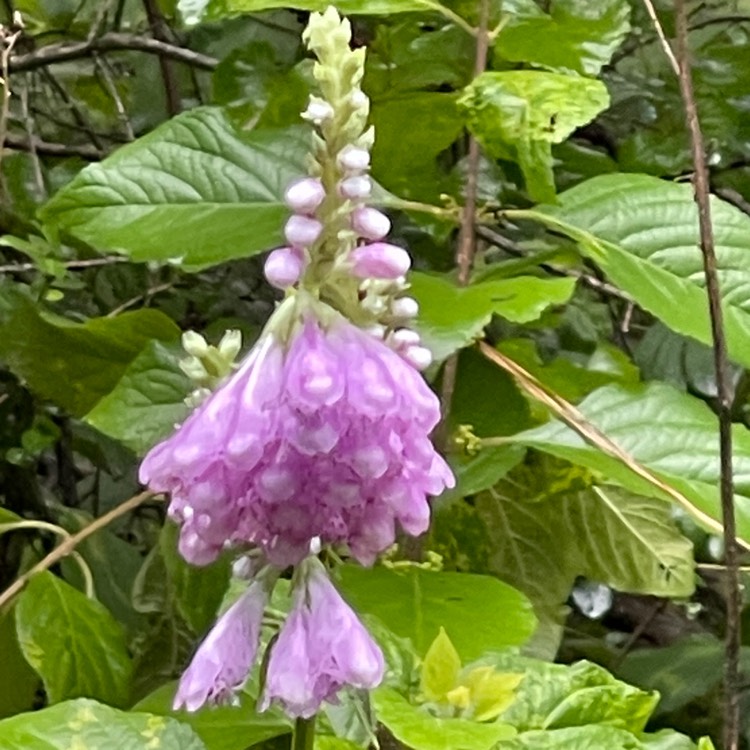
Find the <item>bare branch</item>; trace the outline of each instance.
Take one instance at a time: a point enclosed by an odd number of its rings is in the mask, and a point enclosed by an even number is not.
[[[182,103],[178,81],[172,61],[164,55],[160,53],[159,60],[164,86],[168,113],[170,117],[180,113],[182,109]],[[144,7],[146,12],[150,28],[154,38],[164,42],[169,42],[168,35],[168,27],[160,11],[156,0],[143,0]]]
[[[732,411],[734,398],[728,358],[710,204],[710,191],[704,144],[695,97],[689,57],[688,24],[684,0],[675,0],[675,14],[679,63],[678,75],[688,129],[690,133],[694,171],[694,190],[698,213],[700,236],[700,247],[702,252],[713,343],[714,364],[718,401],[720,464],[721,475],[720,487],[727,579],[727,604],[725,642],[724,705],[724,746],[726,750],[737,750],[739,746],[740,724],[740,712],[739,703],[742,593],[738,564],[739,552],[736,535],[732,454]]]
[[[36,152],[37,155],[67,157],[76,156],[88,161],[99,161],[102,157],[102,153],[94,145],[71,145],[44,141],[36,137],[30,138],[11,134],[6,134],[4,146],[9,149],[30,152]]]
[[[48,65],[77,59],[89,56],[94,52],[102,52],[132,50],[166,57],[202,69],[210,71],[214,70],[218,64],[218,59],[189,49],[151,38],[130,34],[111,32],[94,39],[71,43],[67,42],[48,45],[27,54],[12,56],[9,61],[9,72],[18,72],[31,70]]]

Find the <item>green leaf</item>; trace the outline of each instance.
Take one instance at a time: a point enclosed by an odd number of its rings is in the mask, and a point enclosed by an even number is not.
[[[527,71],[486,72],[477,77],[466,89],[459,102],[466,113],[470,130],[493,157],[517,162],[524,175],[529,196],[536,201],[555,201],[555,191],[552,161],[551,144],[563,142],[576,128],[589,122],[609,105],[609,96],[603,83],[597,80],[548,72]]]
[[[309,130],[301,127],[278,131],[240,132],[234,129],[220,108],[203,107],[176,117],[129,145],[124,146],[101,163],[90,165],[55,195],[40,213],[43,221],[98,248],[124,253],[135,261],[175,262],[191,270],[266,251],[282,242],[282,227],[289,210],[281,202],[286,185],[305,171],[304,156],[309,149]]]
[[[189,727],[174,720],[142,713],[122,712],[88,699],[80,699],[65,702],[39,711],[22,714],[0,721],[0,744],[4,750],[89,750],[100,750],[111,747],[120,750],[143,750],[148,747],[157,750],[208,750]]]
[[[534,2],[516,1],[503,4],[509,18],[494,44],[495,53],[505,60],[524,63],[596,77],[629,32],[630,5],[624,0],[600,0],[593,6],[589,0],[557,0],[549,5],[549,13],[544,13]]]
[[[605,724],[611,727],[632,732],[641,732],[658,700],[658,694],[646,692],[617,680],[600,666],[584,661],[577,662],[571,666],[554,664],[508,652],[483,660],[499,669],[524,674],[524,679],[516,690],[516,700],[501,716],[502,720],[512,724],[521,732],[581,727],[591,724]]]
[[[170,683],[160,687],[136,705],[135,709],[166,717],[170,716],[191,727],[194,732],[205,743],[207,750],[245,750],[249,747],[289,733],[291,729],[290,721],[274,710],[258,714],[255,707],[257,703],[256,698],[241,692],[239,706],[204,707],[196,712],[172,711],[171,706],[177,683]]]
[[[121,627],[101,604],[88,598],[52,574],[45,571],[34,576],[16,604],[15,613],[18,638],[25,658],[41,677],[50,702],[55,703],[77,697],[91,697],[119,707],[128,703],[132,666]]]
[[[561,194],[558,206],[522,213],[575,240],[583,254],[593,260],[614,283],[631,295],[636,302],[676,332],[710,345],[711,335],[699,238],[697,212],[691,185],[672,183],[645,175],[631,174],[614,174],[595,177]],[[727,203],[712,197],[711,210],[715,238],[719,282],[723,299],[725,329],[730,356],[744,366],[750,365],[750,217]]]
[[[502,745],[503,750],[569,750],[573,748],[579,750],[643,750],[643,745],[634,735],[628,732],[608,726],[594,725],[590,726],[579,726],[561,729],[526,732]]]
[[[438,155],[453,144],[463,131],[464,121],[456,105],[458,97],[454,94],[429,92],[412,92],[407,95],[373,102],[371,120],[376,132],[376,138],[372,154],[372,172],[375,179],[385,188],[401,197],[433,202],[438,202],[440,193],[450,191],[446,174],[435,161]],[[419,127],[404,128],[404,122],[419,123]]]
[[[161,312],[149,309],[123,313],[115,317],[93,318],[84,323],[77,323],[46,313],[25,296],[13,294],[10,313],[0,317],[0,356],[16,374],[26,380],[32,390],[63,407],[76,416],[84,414],[115,387],[122,374],[151,338],[166,341],[175,339],[180,334],[177,326]]]
[[[438,635],[427,650],[422,665],[420,688],[427,700],[440,702],[445,700],[447,693],[455,687],[461,667],[461,660],[455,648],[446,633],[442,626]]]
[[[442,360],[458,349],[468,345],[479,336],[491,319],[493,314],[497,314],[513,322],[526,323],[538,319],[548,307],[566,303],[575,289],[575,280],[567,278],[548,279],[526,276],[479,283],[464,287],[459,287],[446,278],[415,272],[410,275],[411,293],[419,302],[420,312],[417,327],[436,360]]]
[[[131,361],[112,390],[103,397],[85,417],[86,421],[101,432],[118,440],[138,454],[143,454],[160,439],[169,434],[177,423],[181,422],[189,411],[183,399],[192,389],[190,381],[178,367],[178,358],[173,348],[169,348],[157,341],[152,341]]]
[[[714,530],[720,528],[718,432],[716,418],[706,404],[665,384],[653,383],[635,388],[608,386],[592,393],[578,406],[585,418],[635,459],[683,494],[689,504],[686,508],[704,525]],[[667,494],[636,474],[624,464],[589,445],[570,428],[556,421],[518,435],[516,439],[522,443],[601,473],[636,494],[671,499]],[[738,536],[750,542],[750,432],[736,424],[734,431],[735,502]]]
[[[489,750],[499,742],[514,737],[515,731],[512,726],[500,722],[480,723],[458,718],[438,718],[411,704],[402,696],[391,688],[379,688],[373,692],[372,697],[378,718],[398,740],[414,750]]]
[[[174,523],[165,523],[160,538],[160,548],[169,578],[170,587],[180,612],[195,633],[203,634],[213,622],[229,584],[230,574],[230,561],[228,557],[223,557],[208,566],[197,567],[187,563],[177,550],[178,528]]]
[[[351,564],[340,567],[340,588],[356,610],[376,616],[398,636],[410,638],[418,653],[425,654],[443,626],[463,662],[475,659],[488,650],[523,644],[531,634],[536,623],[529,603],[522,594],[494,578],[487,576],[423,570],[411,565],[394,569],[383,567],[365,569]]]
[[[34,704],[39,683],[37,675],[24,658],[17,640],[15,623],[13,617],[8,612],[0,614],[0,651],[2,659],[3,678],[0,682],[0,719],[9,716],[25,711],[31,710]],[[5,521],[0,512],[0,521]]]

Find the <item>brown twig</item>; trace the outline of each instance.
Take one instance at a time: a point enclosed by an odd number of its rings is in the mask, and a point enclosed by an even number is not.
[[[675,75],[680,76],[680,67],[669,42],[665,34],[652,0],[643,0],[644,5],[656,31],[657,37],[670,64]]]
[[[79,157],[87,161],[99,161],[102,157],[102,153],[94,145],[79,145],[55,143],[44,141],[36,137],[30,138],[7,133],[5,137],[4,146],[9,149],[28,152],[36,152],[39,156]]]
[[[165,54],[159,54],[159,61],[164,87],[168,113],[171,118],[182,111],[182,102],[177,74],[172,61]],[[143,0],[144,6],[151,31],[155,39],[169,44],[168,28],[155,0]]]
[[[21,28],[8,34],[4,28],[0,26],[0,66],[0,86],[2,86],[2,95],[0,99],[0,165],[2,160],[4,146],[7,139],[7,126],[11,93],[10,88],[10,61],[13,48],[22,32]],[[0,177],[3,194],[5,191],[5,184],[2,170],[0,168]]]
[[[79,270],[94,267],[130,262],[129,259],[123,256],[105,256],[107,257],[70,261],[63,264],[66,269],[71,270]],[[0,273],[19,273],[26,272],[38,269],[38,265],[33,263],[20,263],[16,264],[0,265]]]
[[[114,32],[110,32],[94,39],[71,43],[67,42],[48,45],[26,54],[11,57],[9,61],[9,72],[19,72],[90,56],[94,52],[103,52],[132,50],[167,57],[209,71],[214,70],[218,64],[218,59],[198,52],[149,37]]]
[[[117,84],[110,65],[106,58],[94,52],[93,57],[96,71],[103,87],[113,100],[118,118],[122,126],[125,135],[128,141],[133,141],[136,137],[126,108],[117,88]]]
[[[76,533],[64,538],[59,545],[19,578],[0,595],[0,610],[17,596],[25,587],[33,576],[50,568],[75,551],[76,547],[86,539],[116,519],[133,510],[148,500],[155,497],[154,493],[145,491],[120,504],[105,514],[96,519]]]
[[[736,750],[739,746],[740,722],[739,699],[742,599],[736,533],[732,455],[732,420],[733,396],[723,319],[723,314],[711,215],[709,179],[703,139],[694,92],[689,56],[687,15],[684,0],[674,0],[679,66],[679,81],[691,143],[694,168],[694,195],[698,210],[700,241],[710,316],[718,403],[721,478],[720,483],[723,529],[727,572],[727,613],[725,651],[724,696],[724,746],[726,750]]]
[[[462,213],[456,257],[458,271],[457,278],[459,285],[465,286],[469,280],[476,248],[476,236],[475,231],[479,158],[480,154],[478,141],[470,135],[468,141],[468,153],[467,174],[465,190],[465,202]],[[476,47],[474,73],[476,77],[486,70],[489,42],[488,30],[489,16],[489,0],[481,0],[480,9],[479,25],[476,31]],[[445,442],[446,427],[456,382],[458,355],[453,353],[445,363],[442,376],[442,429],[441,442]]]

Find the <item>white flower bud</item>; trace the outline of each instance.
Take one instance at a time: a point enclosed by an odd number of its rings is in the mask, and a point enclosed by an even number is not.
[[[407,328],[402,328],[392,332],[389,338],[389,343],[394,349],[399,350],[405,349],[411,346],[419,345],[421,342],[420,336],[417,332]]]
[[[189,354],[199,359],[207,354],[209,350],[209,347],[204,337],[200,334],[191,330],[183,333],[181,339],[183,349]]]
[[[393,300],[391,304],[391,312],[394,317],[399,318],[410,319],[416,317],[419,311],[419,306],[416,300],[410,297],[400,297]]]
[[[369,197],[371,190],[371,181],[369,177],[365,175],[357,175],[343,179],[339,184],[339,189],[342,196],[351,200],[362,199]]]
[[[351,105],[358,109],[363,108],[367,106],[369,102],[369,98],[364,93],[361,89],[358,88],[351,92],[350,99]]]
[[[325,100],[315,96],[311,96],[307,109],[301,114],[302,118],[312,122],[319,126],[333,117],[334,113],[333,107]]]
[[[367,169],[370,164],[370,155],[367,150],[351,145],[346,145],[339,153],[337,157],[337,162],[341,168],[350,171],[362,171]]]
[[[425,370],[432,362],[432,355],[430,350],[422,346],[411,346],[401,353],[401,356],[414,367],[418,370]]]
[[[240,330],[236,329],[228,329],[223,335],[218,346],[219,353],[229,362],[233,362],[240,350],[242,345],[242,334]]]

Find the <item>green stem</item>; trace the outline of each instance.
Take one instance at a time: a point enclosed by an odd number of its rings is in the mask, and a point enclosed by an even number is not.
[[[313,750],[315,734],[315,723],[316,717],[314,716],[308,719],[300,718],[296,719],[293,734],[292,750]]]

